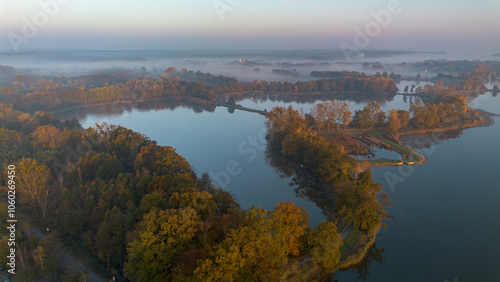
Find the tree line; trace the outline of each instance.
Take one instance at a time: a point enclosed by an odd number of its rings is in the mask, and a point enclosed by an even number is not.
[[[394,132],[406,129],[410,126],[417,129],[430,128],[442,128],[471,123],[480,119],[476,110],[468,107],[468,98],[454,94],[446,97],[441,97],[441,102],[436,104],[417,102],[411,103],[409,111],[405,110],[397,110],[393,109],[387,112],[382,111],[380,105],[374,102],[370,102],[360,110],[356,110],[353,114],[349,109],[349,104],[335,99],[331,101],[315,104],[312,108],[310,114],[304,114],[304,120],[308,128],[319,130],[330,130],[350,127],[364,129],[382,128]]]
[[[0,88],[0,101],[6,103],[12,103],[22,110],[45,110],[77,105],[126,101],[139,101],[161,97],[188,96],[210,100],[214,100],[217,96],[232,93],[257,92],[274,93],[290,93],[335,92],[339,91],[354,92],[393,93],[397,91],[394,80],[383,76],[348,75],[337,78],[292,82],[287,81],[283,82],[256,80],[249,83],[242,83],[233,78],[221,76],[214,76],[208,73],[188,71],[184,69],[180,72],[173,68],[168,68],[159,79],[151,76],[135,77],[125,74],[116,74],[85,76],[74,78],[59,77],[38,79],[34,76],[24,75],[17,75],[13,83]]]

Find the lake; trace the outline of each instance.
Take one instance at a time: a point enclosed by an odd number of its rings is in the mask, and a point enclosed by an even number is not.
[[[500,118],[495,118],[497,123],[490,127],[481,127],[464,130],[457,138],[443,141],[437,135],[429,148],[415,149],[429,158],[427,163],[413,167],[389,167],[373,168],[375,181],[383,184],[391,199],[393,207],[388,212],[396,218],[386,220],[388,230],[381,230],[377,237],[376,244],[370,255],[359,267],[335,274],[333,278],[339,281],[355,281],[360,275],[370,281],[455,281],[500,281],[500,190],[498,168],[500,157],[499,143],[500,137]],[[271,209],[280,201],[292,201],[306,208],[310,215],[310,226],[315,225],[326,218],[316,204],[296,195],[290,178],[281,178],[265,158],[265,116],[236,110],[232,115],[223,107],[198,106],[187,103],[148,102],[143,104],[127,105],[119,104],[84,108],[58,113],[59,118],[77,117],[85,128],[99,122],[121,125],[146,135],[160,144],[172,146],[189,161],[197,173],[210,172],[215,182],[225,190],[230,191],[244,209],[259,204],[262,208]],[[270,110],[274,106],[292,106],[308,113],[313,104],[309,102],[285,102],[278,99],[257,99],[253,97],[236,102],[247,107]],[[500,97],[487,93],[470,102],[473,107],[500,114]],[[393,108],[408,109],[410,103],[401,96],[397,95],[383,101],[383,111]],[[351,111],[360,109],[368,102],[357,100],[351,102]]]

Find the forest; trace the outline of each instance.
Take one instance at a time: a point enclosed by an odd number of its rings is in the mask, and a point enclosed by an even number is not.
[[[98,270],[108,276],[127,277],[140,281],[155,280],[167,281],[174,280],[208,281],[235,280],[268,280],[285,275],[296,267],[294,258],[306,255],[327,270],[332,271],[339,263],[342,241],[335,221],[324,222],[313,228],[309,228],[307,211],[291,202],[280,202],[272,212],[256,207],[243,211],[229,193],[214,186],[207,174],[196,175],[188,162],[171,147],[158,145],[144,135],[119,126],[100,124],[84,130],[75,119],[62,122],[49,113],[37,112],[32,115],[13,109],[10,105],[0,104],[0,158],[3,171],[10,165],[16,165],[18,208],[23,217],[51,231],[45,239],[40,239],[23,229],[19,230],[17,254],[22,262],[15,277],[19,281],[30,281],[38,279],[78,279],[64,274],[57,261],[54,246],[61,241],[71,248],[95,258]],[[283,155],[306,165],[334,189],[339,196],[335,203],[341,218],[337,223],[352,224],[363,230],[370,230],[379,225],[385,212],[371,191],[380,191],[380,186],[373,184],[369,170],[355,176],[354,162],[337,148],[326,143],[303,127],[304,119],[294,110],[274,109],[269,119],[269,137],[274,145],[283,136]],[[1,174],[0,184],[4,192],[7,188],[7,175]],[[288,127],[282,125],[296,119],[298,124]],[[0,253],[8,252],[7,244],[1,244]],[[303,153],[309,150],[321,152],[313,155]],[[2,218],[6,217],[6,209],[2,209]],[[364,209],[359,207],[365,200]]]
[[[383,76],[348,75],[334,79],[325,79],[306,81],[299,81],[295,83],[275,81],[270,82],[256,80],[250,83],[242,83],[233,78],[221,76],[214,76],[208,73],[194,72],[184,69],[180,72],[173,68],[169,68],[158,78],[140,73],[99,74],[72,78],[60,77],[40,78],[29,75],[17,75],[13,77],[13,82],[1,87],[1,102],[14,105],[18,109],[31,112],[38,110],[50,110],[78,105],[118,102],[134,102],[169,97],[195,97],[212,101],[218,97],[229,94],[250,92],[261,93],[306,94],[315,93],[348,92],[395,93],[397,90],[394,80]]]

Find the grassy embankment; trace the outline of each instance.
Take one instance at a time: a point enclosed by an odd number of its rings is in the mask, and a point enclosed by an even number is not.
[[[410,165],[416,165],[424,163],[426,159],[424,156],[418,153],[408,146],[402,145],[398,138],[402,135],[417,134],[432,133],[443,132],[453,130],[470,128],[482,124],[486,119],[477,114],[472,117],[472,119],[464,121],[460,124],[436,128],[422,128],[424,129],[409,128],[395,134],[388,131],[379,129],[371,130],[355,130],[351,128],[343,131],[348,134],[359,133],[367,134],[376,139],[376,143],[382,144],[385,148],[398,152],[402,156],[402,160],[381,159],[369,160],[368,163],[372,166],[378,167],[383,166],[400,166],[405,164]],[[319,133],[330,142],[335,143],[334,139],[328,138],[331,133],[325,132]],[[345,144],[337,144],[342,146]]]
[[[410,164],[408,165],[423,164],[426,160],[424,156],[416,152],[412,149],[406,146],[400,144],[400,142],[394,138],[388,137],[388,132],[384,131],[373,131],[368,133],[382,142],[386,144],[393,150],[401,154],[403,161],[399,160],[393,160],[381,159],[369,161],[370,165],[375,166],[384,166]]]
[[[328,142],[343,146],[348,154],[365,154],[368,152],[367,148],[356,141],[354,136],[362,133],[369,136],[369,142],[375,145],[398,152],[402,156],[402,160],[384,159],[386,158],[372,160],[368,160],[368,163],[372,166],[398,166],[406,164],[420,164],[425,162],[425,158],[410,148],[401,144],[397,139],[397,137],[390,135],[389,131],[378,129],[373,130],[363,129],[358,129],[348,128],[334,133],[325,131],[317,133],[324,137]]]

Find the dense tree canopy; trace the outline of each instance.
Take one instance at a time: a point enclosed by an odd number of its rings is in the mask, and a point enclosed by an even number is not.
[[[317,135],[308,128],[304,117],[297,111],[290,108],[276,107],[269,113],[267,122],[268,130],[268,138],[270,146],[279,152],[285,157],[293,160],[309,171],[318,179],[326,184],[324,189],[332,189],[335,194],[335,205],[337,210],[336,214],[341,216],[340,221],[353,224],[367,231],[380,225],[382,219],[387,216],[384,206],[388,205],[385,194],[383,194],[379,184],[373,183],[370,170],[363,173],[356,173],[356,164],[354,159],[345,154],[340,148],[328,142],[324,138]],[[381,109],[375,105],[370,106],[375,109]],[[358,205],[366,207],[358,209]],[[283,125],[295,124],[289,127]],[[380,193],[381,197],[377,197]]]
[[[0,151],[14,162],[18,162],[19,176],[20,209],[58,233],[65,242],[80,246],[100,260],[107,273],[118,273],[140,280],[196,280],[200,281],[241,280],[268,280],[283,276],[293,265],[289,263],[291,259],[312,248],[305,239],[315,237],[309,228],[307,211],[290,202],[278,204],[272,212],[256,207],[243,211],[229,193],[216,187],[206,173],[198,178],[187,161],[169,146],[160,146],[145,136],[119,126],[100,124],[83,130],[76,121],[60,122],[49,114],[38,112],[32,116],[14,110],[9,106],[0,105],[5,108],[1,119],[0,138],[13,141],[19,152],[13,155]],[[298,139],[289,144],[283,143],[285,150],[295,154],[291,148],[295,146],[298,151],[307,151],[309,144],[323,143],[319,139],[315,141],[309,129],[305,128],[303,115],[290,109],[283,109],[272,114],[268,124],[271,132],[286,134],[293,132]],[[314,155],[301,154],[296,160],[309,163],[332,157],[341,162],[349,160],[338,155],[338,148],[324,147]],[[44,273],[53,265],[49,260],[54,258],[50,249],[34,247],[31,262]],[[346,178],[350,171],[347,164],[339,166],[334,160],[329,165],[326,161],[315,170],[326,178],[329,170],[335,170]],[[39,275],[35,272],[22,272],[28,277]],[[300,136],[308,131],[305,140]]]

